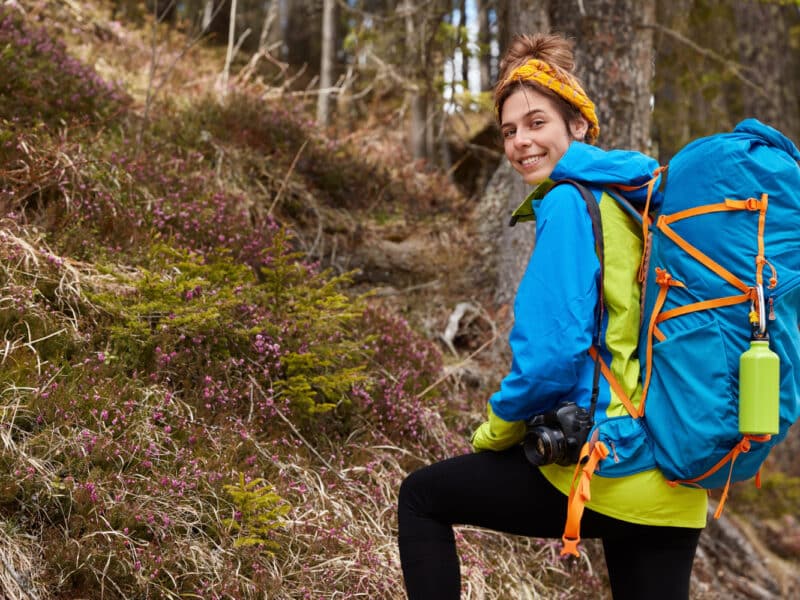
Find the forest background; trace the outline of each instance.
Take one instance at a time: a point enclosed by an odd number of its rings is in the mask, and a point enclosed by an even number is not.
[[[597,105],[602,129],[600,146],[642,149],[665,162],[685,143],[755,116],[800,140],[800,7],[796,1],[658,0],[491,1],[487,0],[90,0],[6,0],[0,4],[0,414],[0,590],[11,599],[144,598],[404,598],[395,541],[397,490],[405,472],[469,448],[467,439],[508,364],[509,303],[533,243],[531,228],[506,228],[508,212],[526,193],[503,162],[489,97],[499,55],[514,33],[555,29],[575,38],[580,74]],[[760,491],[749,482],[735,486],[722,518],[703,533],[692,582],[692,598],[791,598],[800,595],[800,435],[796,427],[768,461]],[[464,599],[608,598],[601,547],[589,540],[581,560],[560,559],[557,543],[459,527]]]

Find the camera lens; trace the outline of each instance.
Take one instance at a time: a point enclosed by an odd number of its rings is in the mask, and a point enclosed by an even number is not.
[[[526,456],[531,463],[537,466],[544,465],[560,461],[564,452],[564,436],[562,432],[545,427],[537,427],[529,430],[524,443],[524,449]]]

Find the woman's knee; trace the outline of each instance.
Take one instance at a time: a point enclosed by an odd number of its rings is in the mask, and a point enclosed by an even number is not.
[[[423,467],[407,475],[401,484],[398,497],[398,506],[401,511],[408,510],[418,513],[423,511],[427,477],[425,472],[429,467]]]

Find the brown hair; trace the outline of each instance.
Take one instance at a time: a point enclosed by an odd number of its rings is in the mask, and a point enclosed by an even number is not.
[[[494,92],[495,113],[499,122],[503,105],[507,98],[522,85],[529,86],[552,99],[569,129],[569,124],[582,115],[576,107],[545,87],[530,81],[507,80],[510,74],[531,59],[539,59],[574,76],[575,64],[572,41],[560,35],[538,33],[531,35],[519,34],[515,36],[499,64],[499,76]]]

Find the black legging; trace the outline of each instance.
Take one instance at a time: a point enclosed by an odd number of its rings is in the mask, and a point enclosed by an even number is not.
[[[527,461],[521,446],[502,452],[486,451],[452,458],[415,471],[404,480],[399,493],[399,549],[406,589],[410,600],[458,600],[460,593],[460,577],[453,525],[472,525],[509,533],[533,537],[561,538],[566,513],[567,498],[546,480],[542,474]],[[602,515],[586,508],[581,524],[582,538],[602,538],[614,600],[688,600],[692,565],[701,529],[637,525]]]

